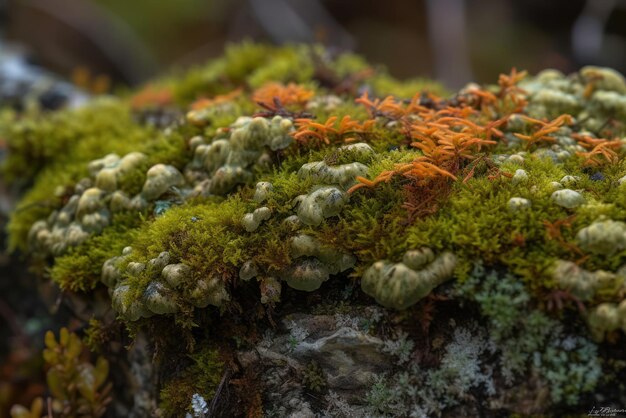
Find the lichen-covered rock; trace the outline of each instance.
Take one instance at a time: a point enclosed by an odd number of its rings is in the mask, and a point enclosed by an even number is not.
[[[0,130],[9,152],[6,177],[34,183],[13,215],[9,228],[12,245],[31,253],[37,271],[47,271],[85,318],[95,317],[103,326],[88,330],[90,340],[102,342],[102,352],[124,357],[121,347],[137,335],[148,335],[155,351],[151,399],[136,399],[141,415],[176,417],[197,409],[219,416],[468,416],[503,413],[556,414],[607,402],[621,403],[618,384],[608,388],[604,382],[619,381],[623,356],[617,346],[624,337],[626,202],[623,185],[626,87],[622,76],[608,69],[588,67],[571,76],[548,70],[533,77],[514,71],[488,86],[470,84],[452,96],[433,83],[416,80],[400,83],[354,56],[329,54],[320,47],[242,45],[229,48],[224,57],[178,78],[160,79],[130,98],[92,103],[80,111],[22,116]],[[366,306],[372,296],[381,307]]]

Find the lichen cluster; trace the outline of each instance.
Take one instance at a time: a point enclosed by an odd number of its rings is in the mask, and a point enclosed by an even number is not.
[[[532,372],[549,388],[552,403],[574,405],[597,386],[602,366],[596,343],[618,341],[626,329],[625,291],[626,245],[626,163],[623,158],[626,129],[626,82],[613,70],[588,67],[569,77],[551,70],[533,77],[514,71],[488,86],[469,85],[449,98],[438,84],[414,81],[401,84],[352,55],[332,56],[318,47],[274,47],[244,44],[229,48],[223,58],[185,74],[158,80],[133,96],[96,102],[82,109],[26,118],[4,128],[10,152],[4,173],[34,183],[13,216],[10,227],[12,246],[31,252],[63,290],[88,292],[106,286],[117,318],[134,333],[170,322],[201,345],[212,339],[194,330],[254,312],[259,322],[300,294],[360,283],[360,302],[374,300],[392,311],[413,310],[441,287],[462,286],[452,297],[476,305],[490,326],[471,337],[472,328],[456,330],[438,369],[424,370],[413,366],[403,375],[378,379],[369,396],[372,414],[430,413],[456,405],[458,395],[480,387],[493,396],[492,377],[477,360],[496,351],[503,359],[497,374],[511,384]],[[317,366],[311,366],[305,383],[315,391],[323,390]],[[172,385],[166,390],[168,407],[192,409],[176,396]],[[571,314],[578,328],[562,327],[559,316]],[[501,276],[474,271],[476,264],[503,272]],[[428,391],[418,395],[409,388],[427,381]],[[428,397],[446,400],[436,406],[425,403]],[[389,393],[389,382],[402,388]]]

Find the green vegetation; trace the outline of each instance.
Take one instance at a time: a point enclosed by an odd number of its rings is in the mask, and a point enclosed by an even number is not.
[[[533,364],[550,388],[552,403],[574,405],[597,384],[600,364],[596,345],[582,334],[612,342],[624,328],[624,264],[626,260],[626,208],[624,147],[626,86],[621,76],[605,69],[586,68],[576,78],[549,71],[532,78],[514,71],[492,86],[470,86],[448,99],[439,84],[416,80],[401,83],[352,55],[329,56],[322,48],[303,46],[273,47],[248,43],[228,47],[224,57],[187,73],[158,80],[126,99],[97,101],[83,109],[25,117],[1,128],[8,141],[9,157],[3,170],[9,180],[31,186],[13,215],[9,229],[12,248],[30,252],[64,291],[89,294],[106,285],[118,320],[134,332],[155,327],[164,330],[163,339],[180,331],[200,344],[189,364],[163,382],[160,405],[166,417],[191,411],[191,399],[211,399],[224,367],[208,338],[198,338],[193,331],[254,312],[255,320],[272,319],[267,313],[296,292],[314,292],[359,278],[363,292],[389,309],[410,309],[448,280],[463,289],[454,295],[478,305],[507,369],[500,372],[511,381],[530,371],[531,353],[542,351]],[[460,393],[491,384],[491,377],[474,366],[488,349],[483,335],[471,337],[468,330],[458,330],[436,370],[410,369],[404,377],[377,380],[368,398],[371,410],[381,414],[408,413],[404,406],[425,401],[410,390],[407,382],[428,381],[432,398],[446,397],[441,408],[457,405],[451,385]],[[578,329],[564,331],[555,315],[546,312],[551,305],[564,309],[583,306],[574,316]],[[302,377],[310,391],[321,392],[324,386],[323,372],[313,362]],[[149,123],[151,112],[166,109],[175,115],[165,126]],[[577,280],[567,281],[563,268],[577,268]],[[575,363],[584,373],[573,376],[566,365]],[[477,272],[477,264],[503,274]],[[462,351],[463,341],[472,343],[476,350]],[[383,400],[392,395],[403,407]],[[584,287],[595,279],[592,291]],[[437,411],[432,404],[422,411]]]

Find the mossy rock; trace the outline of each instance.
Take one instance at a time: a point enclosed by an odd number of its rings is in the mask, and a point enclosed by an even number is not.
[[[206,347],[218,346],[234,358],[244,346],[260,346],[261,330],[270,328],[273,312],[280,316],[308,309],[308,302],[344,307],[349,318],[360,305],[381,302],[387,323],[370,331],[389,352],[412,364],[404,381],[397,367],[373,385],[368,414],[408,414],[409,407],[428,413],[454,406],[473,387],[494,400],[501,389],[489,387],[480,371],[486,355],[516,354],[515,367],[493,369],[494,376],[504,376],[511,385],[532,374],[552,396],[540,413],[587,405],[601,383],[597,375],[568,384],[559,352],[580,363],[580,368],[597,374],[601,363],[622,362],[624,353],[602,357],[596,347],[624,342],[623,302],[626,285],[621,275],[626,262],[623,227],[626,220],[625,87],[623,78],[611,70],[588,68],[575,77],[547,71],[533,77],[514,72],[501,77],[498,85],[471,85],[452,95],[435,82],[422,80],[398,81],[352,54],[334,56],[320,47],[296,46],[277,47],[248,43],[228,47],[224,57],[185,73],[165,76],[126,98],[97,100],[81,109],[25,117],[2,129],[10,152],[3,170],[9,180],[20,181],[27,190],[10,221],[11,244],[50,268],[50,278],[66,291],[81,292],[84,299],[107,287],[117,319],[134,334],[166,325],[155,343],[185,333],[186,346],[166,345],[179,356],[195,344],[201,348],[190,368],[165,376],[160,401],[166,416],[190,412],[193,394],[210,399],[221,365]],[[490,320],[474,338],[462,330],[443,335],[442,365],[431,364],[427,378],[418,362],[426,348],[408,342],[406,337],[389,340],[388,328],[399,336],[407,328],[416,341],[440,301],[474,306],[475,323]],[[398,398],[404,409],[382,401],[384,384],[413,385],[418,376],[432,383],[432,398],[447,399],[433,406],[406,389]],[[506,335],[533,334],[533,343],[516,351],[502,338],[494,338],[494,347],[459,353],[463,341],[484,341],[483,334],[505,335],[501,324],[509,324]],[[451,389],[446,375],[458,359],[471,361],[472,378]],[[346,396],[328,391],[323,402],[310,408],[350,407]],[[559,334],[581,356],[545,339],[541,327]],[[583,281],[606,277],[611,277],[580,297]],[[585,271],[564,280],[562,263],[572,263]],[[488,302],[518,296],[518,311]],[[498,287],[479,265],[506,277],[506,286]],[[262,395],[252,393],[247,412],[263,407]],[[259,378],[239,369],[241,385]],[[533,365],[529,351],[544,352]],[[610,326],[601,325],[603,316],[612,319]],[[620,371],[604,369],[614,379]],[[603,235],[602,228],[621,227]],[[315,383],[315,392],[327,390]],[[515,319],[515,312],[529,316]]]

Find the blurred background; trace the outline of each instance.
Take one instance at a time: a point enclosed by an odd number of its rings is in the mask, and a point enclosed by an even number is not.
[[[391,0],[372,2],[357,0],[187,0],[165,1],[142,0],[0,0],[0,50],[16,44],[32,61],[68,79],[90,76],[104,76],[115,84],[135,85],[172,67],[188,66],[220,55],[225,42],[249,39],[276,43],[295,42],[320,42],[330,47],[357,51],[373,63],[384,63],[395,77],[429,76],[442,80],[449,88],[457,88],[469,81],[494,82],[500,72],[506,72],[513,66],[533,72],[550,67],[570,72],[585,64],[605,65],[626,72],[626,0]]]

